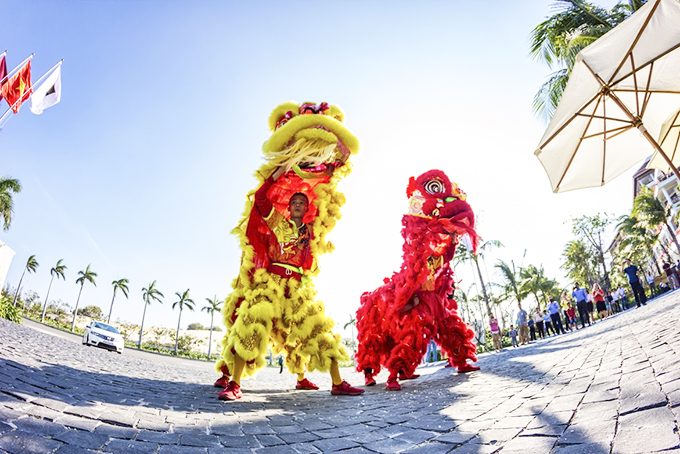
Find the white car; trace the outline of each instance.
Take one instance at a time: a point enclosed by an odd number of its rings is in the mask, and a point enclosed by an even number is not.
[[[93,345],[99,347],[112,351],[116,351],[120,354],[122,354],[124,347],[124,340],[122,336],[115,327],[98,321],[94,321],[86,327],[83,336],[82,343],[87,346]]]

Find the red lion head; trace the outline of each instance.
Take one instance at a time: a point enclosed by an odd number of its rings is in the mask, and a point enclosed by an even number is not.
[[[468,235],[475,250],[478,238],[474,228],[474,214],[466,199],[466,195],[456,184],[451,182],[443,171],[435,169],[424,173],[416,178],[410,177],[407,193],[409,199],[409,214],[411,215],[437,219],[445,231],[450,234],[456,236]]]

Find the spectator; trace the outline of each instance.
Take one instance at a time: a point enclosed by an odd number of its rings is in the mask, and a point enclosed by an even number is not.
[[[586,321],[590,327],[590,321],[588,316],[587,307],[587,293],[584,289],[580,287],[578,282],[574,283],[574,288],[572,292],[572,296],[576,301],[582,328],[585,328]]]
[[[595,302],[598,315],[599,320],[606,318],[606,303],[604,297],[604,291],[598,283],[594,283],[592,294]]]
[[[535,341],[537,339],[536,336],[535,322],[532,317],[528,317],[528,323],[530,338],[531,341]]]
[[[594,298],[591,292],[586,295],[587,300],[586,305],[587,312],[588,314],[589,324],[594,322],[593,314],[594,310]]]
[[[615,289],[611,291],[612,305],[613,312],[617,313],[622,311],[619,301],[620,298],[618,290]]]
[[[529,342],[528,333],[528,315],[526,311],[522,309],[521,304],[518,304],[519,310],[517,317],[518,326],[519,332],[519,341],[523,346]]]
[[[572,301],[568,295],[566,291],[563,291],[561,295],[561,299],[560,303],[562,311],[561,315],[564,319],[564,323],[565,333],[569,326],[567,310],[571,307]]]
[[[569,308],[567,310],[567,318],[568,322],[567,323],[568,327],[572,332],[574,329],[578,329],[577,325],[576,314],[576,310],[573,304],[570,304]]]
[[[550,335],[550,330],[555,335],[555,331],[552,325],[551,320],[551,316],[550,314],[547,310],[544,314],[543,319],[544,323],[544,327],[546,334],[546,336]]]
[[[626,260],[623,266],[622,271],[626,274],[635,298],[636,304],[638,308],[642,305],[645,305],[647,300],[644,290],[639,279],[638,271],[638,267],[632,264],[630,260]]]
[[[519,345],[517,339],[517,331],[514,327],[514,325],[511,325],[511,329],[509,333],[512,342],[512,346],[516,348],[520,346]]]
[[[548,310],[552,324],[552,327],[556,334],[562,334],[565,332],[561,322],[560,311],[560,306],[558,302],[552,297],[550,297],[550,303],[548,306]]]
[[[627,310],[628,308],[628,299],[624,288],[621,285],[618,290],[619,296],[619,300],[621,304],[623,310]]]
[[[498,352],[502,350],[502,347],[500,335],[500,331],[497,320],[492,314],[489,317],[490,333],[491,331],[492,342],[494,349]]]
[[[283,369],[284,360],[282,355],[280,355],[278,359],[278,363],[280,367],[280,373],[282,373]]]
[[[675,267],[671,266],[671,264],[667,261],[666,261],[663,266],[664,271],[668,280],[671,290],[674,290],[678,288],[678,284],[677,279],[675,272]]]
[[[658,290],[655,285],[655,280],[654,275],[650,273],[646,278],[648,285],[650,289],[650,298],[652,298],[658,294],[657,290]],[[644,294],[644,290],[643,288],[643,292]]]
[[[543,315],[538,306],[533,314],[533,318],[540,338],[544,338],[545,336],[544,326],[543,319]]]
[[[432,337],[428,345],[425,360],[426,358],[426,362],[433,363],[437,361],[438,359],[438,352],[436,343]]]

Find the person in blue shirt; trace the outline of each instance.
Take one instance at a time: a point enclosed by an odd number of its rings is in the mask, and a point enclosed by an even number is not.
[[[561,319],[560,312],[560,307],[559,302],[555,301],[554,297],[550,297],[550,304],[548,305],[548,309],[552,323],[553,329],[556,334],[563,334],[564,330]]]
[[[632,264],[630,260],[625,260],[622,271],[627,275],[629,283],[634,294],[637,306],[645,305],[647,300],[645,293],[640,281],[638,274],[638,267]]]
[[[574,285],[574,289],[572,293],[572,297],[576,300],[577,304],[577,308],[579,313],[579,317],[581,322],[582,328],[584,328],[586,323],[590,326],[590,322],[589,315],[587,309],[587,293],[585,289],[581,288],[577,281]]]

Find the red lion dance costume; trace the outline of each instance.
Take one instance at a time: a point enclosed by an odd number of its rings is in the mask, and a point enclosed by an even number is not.
[[[468,359],[476,361],[473,330],[457,314],[457,304],[450,296],[453,290],[453,272],[450,266],[460,236],[468,235],[475,250],[478,239],[474,229],[474,214],[465,199],[465,195],[441,170],[430,170],[416,179],[411,177],[407,191],[409,199],[409,212],[402,218],[403,260],[400,270],[384,280],[385,284],[372,292],[363,293],[357,315],[358,341],[357,370],[365,373],[366,385],[375,385],[374,374],[378,374],[384,365],[390,372],[386,387],[391,390],[401,389],[397,379],[417,378],[414,372],[424,355],[432,337],[460,373],[479,369],[467,363]]]

